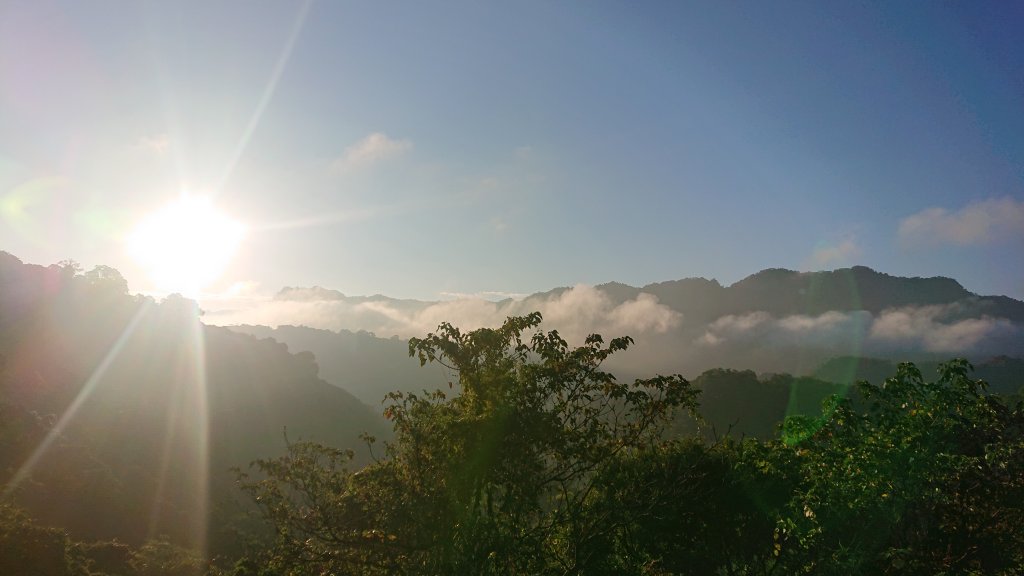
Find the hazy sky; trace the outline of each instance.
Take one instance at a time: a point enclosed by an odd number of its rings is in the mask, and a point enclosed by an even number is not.
[[[532,292],[557,286],[617,280],[635,285],[690,276],[714,277],[727,284],[763,268],[828,269],[860,263],[895,275],[953,276],[974,292],[1024,296],[1024,2],[313,2],[6,1],[0,4],[0,249],[42,265],[67,258],[120,268],[133,290],[152,290],[148,277],[127,257],[123,239],[134,224],[184,189],[207,195],[250,230],[235,259],[211,291],[322,285],[348,293],[431,299],[453,293]]]

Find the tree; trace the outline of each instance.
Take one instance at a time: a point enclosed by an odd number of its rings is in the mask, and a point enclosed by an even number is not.
[[[777,563],[778,523],[798,480],[795,467],[785,459],[786,454],[772,450],[770,445],[751,439],[736,441],[728,437],[709,445],[696,437],[676,440],[656,448],[619,459],[603,471],[598,483],[600,496],[592,503],[594,511],[612,516],[602,547],[601,565],[587,567],[586,574],[670,574],[687,575],[726,574],[770,574]]]
[[[1020,574],[1024,565],[1024,446],[1024,416],[1019,405],[1012,410],[998,398],[984,394],[985,382],[968,378],[970,365],[962,359],[940,365],[938,381],[926,382],[914,364],[901,364],[896,375],[879,387],[862,381],[859,386],[865,408],[857,411],[849,401],[831,400],[822,419],[789,419],[783,436],[802,461],[803,483],[793,501],[788,527],[804,546],[789,572],[810,571],[820,574],[862,573],[885,574]]]
[[[626,384],[601,369],[602,361],[633,343],[628,337],[605,341],[593,334],[579,347],[571,347],[554,331],[523,335],[539,326],[542,315],[508,318],[500,328],[463,332],[447,323],[423,339],[411,339],[408,351],[422,363],[437,362],[451,369],[461,392],[451,397],[441,391],[418,394],[391,393],[385,415],[393,422],[395,437],[380,460],[355,474],[346,469],[351,454],[308,443],[291,444],[288,456],[254,463],[261,479],[240,475],[241,482],[275,526],[277,541],[268,561],[285,574],[332,572],[454,574],[580,573],[597,564],[615,515],[595,510],[601,477],[622,458],[640,458],[660,445],[663,428],[676,409],[694,409],[696,394],[682,376],[659,376]]]
[[[98,291],[104,291],[108,292],[113,296],[122,296],[128,294],[128,285],[126,281],[119,271],[109,266],[102,265],[98,265],[82,276],[90,287]]]
[[[349,470],[353,454],[306,442],[291,443],[286,457],[255,462],[253,475],[240,474],[240,485],[253,497],[274,530],[273,545],[238,566],[236,573],[310,574],[720,574],[731,575],[824,574],[1021,574],[1024,566],[1024,409],[985,393],[985,383],[969,378],[970,364],[958,359],[940,366],[938,379],[928,383],[913,364],[901,364],[896,375],[878,386],[863,382],[849,398],[829,397],[820,416],[788,417],[777,440],[688,438],[664,439],[665,424],[678,409],[695,410],[697,391],[679,375],[621,383],[600,368],[603,362],[632,341],[591,336],[580,347],[571,347],[555,332],[539,331],[540,314],[508,319],[500,328],[463,332],[447,323],[424,338],[410,340],[409,352],[423,363],[438,362],[452,370],[451,391],[389,394],[385,412],[396,433],[377,461],[358,471]]]

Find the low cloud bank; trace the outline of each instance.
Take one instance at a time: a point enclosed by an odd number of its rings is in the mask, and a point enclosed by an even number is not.
[[[209,312],[205,318],[207,322],[220,325],[255,324],[274,326],[289,324],[334,330],[365,330],[382,337],[398,336],[402,338],[424,335],[435,330],[443,322],[449,322],[465,330],[483,327],[497,327],[508,317],[540,311],[545,319],[544,328],[558,330],[566,339],[577,343],[591,333],[600,333],[607,336],[665,333],[678,327],[682,322],[682,315],[659,302],[655,296],[643,292],[634,299],[617,304],[605,293],[591,286],[578,285],[553,295],[529,297],[525,299],[496,302],[473,298],[430,303],[383,299],[348,299],[333,291],[307,289],[289,295],[289,299],[252,300],[227,310]]]
[[[1024,348],[1024,327],[1007,319],[984,314],[984,308],[961,302],[943,305],[893,307],[876,314],[863,310],[775,316],[765,311],[723,315],[706,324],[688,320],[647,292],[626,300],[616,299],[596,287],[582,285],[519,300],[490,301],[478,297],[435,302],[354,297],[324,289],[295,289],[283,291],[276,299],[256,298],[237,302],[233,309],[207,312],[205,322],[215,324],[305,325],[316,329],[369,331],[380,337],[422,337],[447,321],[465,331],[481,327],[499,327],[506,317],[540,311],[544,316],[543,329],[557,330],[569,343],[579,345],[588,334],[597,333],[608,338],[625,335],[635,337],[638,345],[613,359],[610,366],[622,375],[678,372],[693,377],[705,369],[722,366],[773,372],[807,373],[831,357],[853,355],[904,360],[964,356],[976,359],[1003,354],[1017,357]]]
[[[871,313],[865,311],[845,312],[831,311],[817,316],[795,315],[776,318],[765,312],[760,311],[747,314],[723,316],[708,325],[706,331],[693,342],[699,346],[712,347],[759,342],[770,347],[849,347],[862,343],[872,321]]]
[[[955,305],[913,306],[883,310],[876,318],[866,311],[839,312],[831,311],[816,316],[796,315],[775,318],[765,312],[723,316],[712,322],[692,344],[704,347],[716,347],[757,342],[764,346],[818,348],[854,348],[882,355],[895,351],[918,350],[929,353],[952,354],[976,352],[1023,335],[1021,328],[1005,318],[982,317],[953,320],[946,320],[957,312]]]
[[[974,350],[989,340],[1020,335],[1020,329],[1006,319],[984,316],[980,318],[972,318],[951,322],[941,322],[940,319],[949,312],[949,306],[927,306],[923,307],[909,307],[884,311],[873,323],[870,334],[871,338],[880,341],[920,347],[929,352],[942,353],[951,353]]]

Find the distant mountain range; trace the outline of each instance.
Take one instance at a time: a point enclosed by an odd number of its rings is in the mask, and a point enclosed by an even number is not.
[[[615,281],[594,286],[618,304],[633,300],[643,294],[653,295],[661,303],[693,320],[707,322],[726,315],[734,315],[760,311],[779,316],[800,314],[817,315],[832,311],[866,311],[876,314],[892,308],[954,305],[958,308],[948,315],[949,319],[974,317],[987,315],[1024,323],[1024,302],[1005,296],[980,296],[970,292],[954,279],[943,277],[900,277],[878,272],[862,265],[830,271],[800,272],[777,268],[763,270],[725,287],[715,279],[691,278],[652,283],[638,288]],[[371,296],[348,296],[338,291],[316,286],[311,288],[285,287],[274,298],[279,301],[308,302],[338,301],[354,305],[385,304],[390,308],[405,310],[422,310],[443,302],[391,298],[379,294]],[[552,299],[574,288],[560,287],[523,298],[523,302]],[[510,305],[515,300],[505,299],[493,303],[499,307]]]
[[[968,291],[956,280],[944,277],[899,277],[877,272],[864,266],[818,272],[798,272],[782,269],[767,269],[747,277],[728,287],[721,286],[717,281],[694,278],[650,284],[639,289],[616,283],[605,284],[597,287],[623,301],[644,292],[654,295],[663,303],[690,318],[708,321],[726,315],[763,311],[776,316],[803,314],[818,315],[833,311],[866,311],[877,314],[892,308],[955,305],[957,310],[946,317],[951,319],[986,315],[1010,319],[1015,322],[1024,322],[1024,303],[1005,296],[979,296]]]
[[[800,272],[778,269],[763,270],[729,286],[698,277],[634,287],[615,282],[594,286],[561,287],[517,300],[488,301],[478,300],[435,301],[397,300],[385,296],[355,297],[324,288],[284,288],[254,316],[263,323],[281,327],[236,326],[232,329],[286,342],[292,350],[310,351],[318,358],[324,378],[344,386],[366,402],[377,401],[388,388],[416,389],[420,384],[443,380],[443,375],[417,374],[414,364],[395,356],[403,353],[404,339],[432,331],[443,320],[465,328],[497,325],[507,316],[539,310],[544,314],[546,327],[578,341],[593,331],[607,336],[632,335],[637,342],[636,348],[610,364],[623,376],[676,372],[693,377],[711,368],[728,367],[766,373],[813,375],[820,366],[835,357],[874,358],[887,362],[908,360],[932,363],[962,355],[980,364],[996,356],[1024,356],[1024,302],[1003,296],[977,296],[951,278],[903,278],[858,266],[826,272]]]

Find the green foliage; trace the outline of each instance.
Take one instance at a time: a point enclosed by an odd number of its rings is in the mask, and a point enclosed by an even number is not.
[[[0,574],[31,574],[39,576],[69,576],[87,573],[74,569],[67,557],[71,542],[62,530],[40,526],[22,511],[0,502]]]
[[[175,545],[164,539],[148,541],[132,554],[129,562],[133,576],[201,576],[207,573],[207,563],[202,560],[197,553]]]
[[[784,435],[801,460],[802,484],[791,505],[791,520],[805,547],[797,564],[789,568],[818,573],[933,574],[1018,574],[1024,564],[1024,460],[1024,418],[1019,407],[1011,410],[997,398],[983,394],[985,383],[968,378],[970,365],[961,359],[941,365],[936,382],[925,382],[919,370],[911,364],[901,364],[896,375],[879,387],[865,382],[858,385],[867,407],[856,411],[848,401],[833,400],[820,420],[787,421]]]
[[[771,567],[775,562],[773,547],[778,510],[787,503],[794,480],[779,470],[780,462],[771,461],[777,455],[765,450],[762,444],[753,440],[738,442],[726,440],[709,446],[695,438],[673,442],[642,453],[629,454],[604,470],[598,482],[599,495],[592,504],[592,513],[605,517],[606,536],[593,547],[594,561],[581,572],[588,574],[671,574],[690,575],[743,573],[753,567]]]
[[[395,440],[387,445],[383,459],[354,474],[345,467],[351,455],[306,443],[293,444],[286,458],[256,462],[261,480],[241,476],[242,488],[249,491],[275,525],[278,539],[267,561],[286,574],[335,572],[453,574],[578,573],[590,566],[611,525],[609,515],[594,513],[601,477],[622,458],[656,450],[663,428],[676,408],[693,408],[695,393],[681,376],[660,377],[624,384],[599,368],[606,358],[632,344],[629,338],[616,338],[606,345],[600,336],[589,336],[583,346],[572,348],[555,332],[537,332],[525,339],[524,333],[540,325],[540,313],[507,320],[501,328],[465,332],[443,323],[436,334],[410,341],[409,351],[423,363],[440,362],[457,374],[461,394],[449,399],[442,391],[421,394],[392,393],[385,414],[394,424]]]
[[[682,438],[659,440],[675,408],[695,409],[696,391],[681,377],[659,377],[624,385],[600,369],[601,362],[630,344],[628,337],[606,343],[597,335],[572,349],[554,331],[522,337],[541,322],[537,314],[508,320],[501,328],[464,332],[443,323],[436,334],[410,341],[410,352],[424,364],[438,361],[456,374],[461,393],[391,394],[386,412],[396,434],[379,461],[355,473],[348,469],[352,454],[308,443],[292,444],[286,458],[256,462],[259,480],[242,475],[241,486],[254,497],[276,529],[275,546],[256,558],[273,573],[546,574],[1019,574],[1024,562],[1024,414],[984,392],[985,383],[968,378],[970,365],[960,359],[940,366],[938,380],[928,383],[913,365],[905,364],[880,387],[862,382],[850,397],[828,397],[820,414],[786,418],[779,440]],[[754,390],[761,385],[752,374],[718,371],[702,377],[710,390],[715,380],[744,378]]]
[[[211,574],[208,563],[201,560],[196,553],[173,545],[165,540],[152,540],[137,548],[115,541],[84,543],[73,540],[61,529],[41,525],[22,510],[7,504],[0,504],[0,574],[43,576],[200,576]]]

